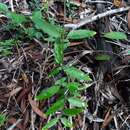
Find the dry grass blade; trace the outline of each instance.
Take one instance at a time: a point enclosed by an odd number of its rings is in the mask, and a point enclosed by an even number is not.
[[[22,87],[20,87],[13,89],[10,93],[3,95],[6,97],[11,97],[15,95],[22,90]]]

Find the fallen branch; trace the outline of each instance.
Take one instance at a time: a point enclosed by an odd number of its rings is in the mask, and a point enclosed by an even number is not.
[[[64,27],[67,28],[77,29],[87,24],[102,18],[107,16],[122,12],[127,11],[130,9],[129,5],[128,7],[123,7],[116,9],[112,9],[114,10],[107,11],[103,13],[101,13],[97,15],[93,16],[89,16],[80,21],[79,23],[75,24],[65,24]]]
[[[6,130],[14,130],[14,129],[22,120],[23,119],[19,119],[15,122],[17,123],[15,123]]]
[[[85,3],[97,3],[104,4],[108,4],[112,5],[113,3],[108,1],[96,0],[97,1],[93,0],[86,0]]]

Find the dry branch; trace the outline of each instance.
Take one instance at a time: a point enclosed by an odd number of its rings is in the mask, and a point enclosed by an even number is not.
[[[129,5],[128,7],[123,7],[116,9],[111,10],[98,14],[94,16],[89,16],[80,21],[79,23],[75,24],[65,24],[64,27],[67,28],[77,29],[87,24],[102,18],[107,16],[122,12],[127,11],[130,9]]]

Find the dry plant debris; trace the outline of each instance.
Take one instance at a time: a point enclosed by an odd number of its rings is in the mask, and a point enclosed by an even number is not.
[[[130,130],[130,76],[130,0],[44,0],[0,0],[0,130]]]

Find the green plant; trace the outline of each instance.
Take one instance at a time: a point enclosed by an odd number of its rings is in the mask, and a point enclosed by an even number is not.
[[[84,84],[80,83],[81,80],[85,82],[92,81],[88,74],[86,74],[78,69],[74,67],[71,67],[63,65],[59,68],[57,68],[50,73],[51,76],[55,76],[56,72],[55,74],[56,70],[59,74],[61,71],[65,71],[63,72],[66,73],[66,77],[63,77],[55,82],[54,86],[47,88],[40,92],[36,98],[38,100],[52,99],[51,98],[51,97],[57,95],[58,98],[57,99],[48,109],[45,113],[47,114],[45,115],[55,115],[56,117],[56,112],[59,111],[60,113],[59,117],[58,118],[64,126],[65,127],[72,127],[73,125],[69,118],[72,118],[72,116],[75,116],[80,113],[84,111],[87,107],[87,101],[82,99],[80,88]],[[47,123],[50,124],[51,121]],[[55,122],[54,126],[56,124]],[[44,126],[43,129],[44,130]]]
[[[47,124],[41,129],[44,130],[49,129],[49,128],[54,126],[55,125],[60,121],[60,123],[62,123],[64,127],[73,127],[73,123],[72,120],[73,116],[75,116],[83,112],[88,107],[87,102],[82,96],[84,83],[88,84],[87,83],[92,81],[91,77],[87,74],[81,70],[76,67],[70,65],[66,65],[64,62],[64,51],[68,46],[70,41],[73,40],[80,40],[88,38],[93,38],[96,33],[95,31],[83,29],[75,30],[68,32],[67,32],[60,26],[53,23],[47,21],[43,16],[41,11],[35,11],[29,16],[24,16],[24,15],[9,11],[6,5],[2,4],[0,4],[0,12],[6,15],[8,19],[9,23],[7,28],[6,26],[6,30],[13,30],[18,33],[14,37],[14,38],[8,40],[8,39],[0,42],[0,54],[4,55],[5,54],[11,54],[11,47],[19,41],[25,40],[20,36],[24,36],[32,40],[34,38],[42,39],[52,44],[53,44],[54,55],[55,63],[56,63],[58,67],[51,71],[49,75],[49,77],[54,77],[61,73],[61,74],[64,73],[64,77],[61,77],[59,80],[55,81],[54,85],[41,91],[36,97],[36,99],[41,101],[46,100],[50,100],[51,104],[49,106],[45,111],[46,115],[51,115],[56,118],[54,118],[47,122]],[[125,34],[124,33],[116,32],[111,32],[103,34],[103,37],[115,40],[126,40],[127,38]],[[96,57],[97,60],[109,60],[110,58],[109,56],[105,55],[101,55]],[[55,96],[57,97],[52,103],[50,99]],[[56,113],[59,112],[58,114]]]
[[[114,40],[127,40],[127,38],[126,34],[125,34],[122,32],[116,32],[112,31],[114,32],[108,32],[103,35],[103,37]]]
[[[0,55],[10,55],[11,53],[11,49],[13,45],[17,44],[17,41],[19,41],[19,43],[25,40],[29,39],[31,40],[35,38],[47,41],[47,42],[54,43],[54,48],[55,54],[54,52],[55,59],[57,63],[61,63],[63,58],[63,52],[66,47],[67,49],[68,43],[69,45],[69,40],[78,40],[92,37],[97,33],[94,31],[82,29],[71,31],[66,37],[66,33],[64,30],[61,26],[58,26],[47,21],[43,18],[41,11],[33,11],[32,15],[28,16],[23,16],[25,15],[14,12],[9,11],[9,10],[6,4],[0,3],[0,13],[4,14],[7,17],[8,21],[5,27],[5,25],[4,24],[3,31],[11,32],[15,32],[13,34],[13,38],[10,38],[16,41],[12,43],[12,40],[8,39],[0,42],[2,42],[0,45]],[[121,32],[108,32],[103,35],[103,37],[115,40],[127,40],[127,38],[125,34]],[[8,44],[8,46],[3,46],[3,44]]]
[[[57,80],[53,86],[46,89],[40,92],[36,98],[38,100],[48,100],[55,96],[57,97],[57,100],[49,106],[47,110],[45,111],[46,115],[51,115],[55,117],[57,116],[58,117],[51,120],[44,126],[42,130],[45,130],[55,125],[59,122],[61,122],[64,126],[65,127],[73,127],[72,117],[77,115],[81,113],[86,109],[87,109],[87,101],[82,98],[82,91],[83,85],[81,81],[86,82],[91,82],[92,80],[89,75],[80,70],[73,66],[66,65],[65,66],[63,61],[64,55],[64,49],[67,48],[65,41],[68,41],[68,44],[70,40],[79,40],[93,37],[96,33],[95,31],[80,29],[81,30],[76,30],[69,32],[66,36],[63,31],[60,32],[59,30],[63,30],[64,29],[59,29],[59,27],[53,26],[48,24],[49,27],[48,30],[41,29],[47,34],[52,37],[54,45],[54,52],[55,62],[60,65],[56,68],[48,75],[51,77],[56,76],[60,73],[62,73],[66,74],[66,76],[61,78],[62,79]],[[97,60],[109,60],[110,58],[109,56],[105,55],[101,55],[96,57]],[[116,39],[115,35],[114,33],[111,37],[111,32],[109,38],[112,39]],[[123,33],[120,37],[122,36],[122,38],[126,39],[126,38]],[[58,116],[56,113],[58,110],[60,113]],[[104,37],[108,38],[106,34],[108,33],[104,34]]]
[[[5,121],[6,123],[7,118],[4,114],[0,114],[0,128],[3,124],[4,126]]]
[[[6,56],[12,54],[11,48],[15,45],[19,43],[20,42],[14,39],[8,39],[10,40],[5,40],[0,42],[0,55]]]
[[[37,100],[48,100],[57,95],[57,99],[50,105],[46,111],[45,110],[46,115],[51,115],[58,118],[51,119],[45,126],[44,126],[42,130],[46,130],[55,125],[60,121],[64,126],[65,127],[73,127],[72,118],[72,117],[77,115],[84,111],[87,107],[87,101],[83,99],[81,95],[82,91],[80,91],[81,86],[83,85],[82,82],[88,82],[92,81],[92,80],[89,75],[80,70],[73,66],[65,65],[64,62],[64,51],[67,47],[67,43],[69,44],[70,39],[71,40],[77,40],[94,37],[93,36],[97,33],[96,32],[89,30],[77,30],[69,32],[67,35],[61,27],[48,23],[45,22],[42,18],[42,16],[40,12],[35,12],[39,14],[34,14],[33,18],[32,16],[33,21],[38,29],[40,29],[50,37],[52,37],[52,42],[54,45],[54,56],[56,64],[59,64],[59,67],[55,68],[49,75],[51,77],[56,76],[60,73],[64,73],[66,76],[56,81],[54,85],[41,91],[36,97]],[[60,113],[58,116],[56,113],[58,110]],[[38,17],[40,18],[38,20],[37,16]],[[48,26],[48,29],[44,29],[47,28]]]

